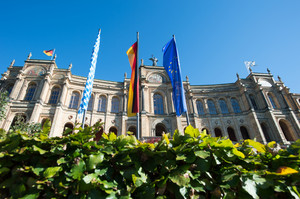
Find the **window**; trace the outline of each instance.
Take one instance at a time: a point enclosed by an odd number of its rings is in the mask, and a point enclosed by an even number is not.
[[[238,99],[232,98],[231,101],[231,103],[234,113],[240,113],[241,111],[239,104],[237,100]]]
[[[8,91],[8,96],[9,96],[12,90],[14,85],[13,84],[9,84],[6,89],[7,93]]]
[[[33,83],[29,85],[27,91],[27,92],[24,99],[26,101],[31,101],[33,98],[37,85],[34,83]]]
[[[210,115],[211,114],[217,114],[216,108],[214,103],[213,100],[207,100],[208,107]]]
[[[117,97],[113,97],[112,99],[111,112],[116,113],[120,112],[119,111],[119,99]]]
[[[204,115],[204,112],[203,103],[199,100],[196,101],[197,110],[199,115]]]
[[[154,114],[164,114],[163,105],[163,99],[161,95],[159,94],[154,94],[153,101],[154,99]]]
[[[93,105],[94,97],[95,96],[91,95],[89,101],[87,109],[88,111],[92,111],[93,109]]]
[[[290,129],[288,124],[289,124],[288,122],[284,120],[280,120],[279,123],[279,124],[284,135],[287,141],[297,141],[293,138],[292,133]]]
[[[219,105],[222,113],[225,114],[229,113],[227,105],[225,101],[226,100],[220,99],[219,101]]]
[[[250,94],[252,95],[249,95],[250,100],[252,105],[255,110],[258,110],[258,107],[255,100],[254,95]]]
[[[270,94],[268,94],[268,97],[271,103],[273,108],[276,109],[277,107],[272,95]]]
[[[104,96],[100,96],[99,100],[98,101],[98,112],[105,112],[106,110],[106,97]]]
[[[71,98],[69,106],[69,108],[73,109],[77,109],[79,104],[79,93],[77,92],[73,92]]]
[[[51,92],[50,99],[49,100],[49,104],[57,104],[58,98],[60,92],[60,88],[58,87],[54,87]]]

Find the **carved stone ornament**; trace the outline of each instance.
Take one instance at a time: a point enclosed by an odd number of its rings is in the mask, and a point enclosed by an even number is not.
[[[240,119],[240,123],[243,123],[245,121],[242,119]]]
[[[69,115],[68,118],[70,120],[74,117],[71,115]]]

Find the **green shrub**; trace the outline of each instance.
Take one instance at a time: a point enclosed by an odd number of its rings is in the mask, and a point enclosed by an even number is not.
[[[48,138],[49,128],[45,128],[33,137],[23,131],[17,130],[11,133],[4,139],[0,141],[0,198],[102,198],[232,198],[299,198],[299,184],[300,180],[299,171],[300,160],[299,155],[300,144],[299,140],[287,149],[277,150],[275,141],[266,145],[250,140],[245,140],[241,143],[233,144],[229,139],[212,137],[189,126],[183,136],[176,130],[171,141],[168,134],[164,134],[158,143],[141,143],[133,136],[123,136],[116,137],[114,133],[106,134],[97,142],[91,140],[100,128],[99,122],[96,126],[76,129],[78,133],[61,137]]]

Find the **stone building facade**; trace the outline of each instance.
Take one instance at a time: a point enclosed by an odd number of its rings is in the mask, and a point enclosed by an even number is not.
[[[250,138],[265,143],[272,140],[285,144],[300,138],[300,94],[291,93],[281,80],[275,80],[269,70],[268,73],[257,73],[251,72],[246,78],[242,79],[237,75],[237,79],[234,83],[210,85],[190,85],[188,78],[183,82],[188,110],[188,115],[191,125],[200,130],[206,129],[211,136],[227,136],[234,141]],[[7,109],[6,118],[0,122],[0,128],[7,130],[12,126],[17,115],[21,115],[27,122],[42,123],[47,119],[51,120],[52,124],[50,136],[61,136],[65,127],[74,128],[78,109],[85,84],[87,78],[71,74],[71,69],[58,69],[55,60],[36,60],[29,57],[25,62],[24,66],[14,66],[13,62],[1,77],[1,89],[8,90],[10,99]],[[140,121],[142,138],[159,136],[164,132],[173,132],[176,128],[182,133],[187,125],[186,115],[176,117],[172,99],[172,87],[168,77],[163,67],[140,65]],[[124,134],[128,131],[136,132],[136,117],[127,117],[127,98],[130,79],[125,75],[123,82],[106,81],[95,79],[91,99],[85,117],[87,125],[92,125],[100,120],[104,122],[103,131],[107,132],[112,131],[119,135]]]

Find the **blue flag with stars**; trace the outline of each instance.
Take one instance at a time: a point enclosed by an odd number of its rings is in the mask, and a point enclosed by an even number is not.
[[[163,65],[170,79],[173,89],[173,101],[177,116],[180,116],[182,113],[187,111],[187,109],[184,91],[181,75],[181,70],[180,66],[179,57],[176,46],[175,38],[173,37],[163,48]]]

